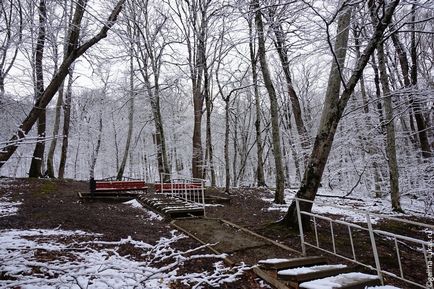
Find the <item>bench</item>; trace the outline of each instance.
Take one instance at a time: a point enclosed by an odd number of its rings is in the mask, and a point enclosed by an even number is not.
[[[100,180],[96,181],[92,178],[90,181],[90,193],[80,192],[78,194],[79,198],[84,199],[101,199],[105,200],[126,201],[136,198],[139,193],[131,191],[147,191],[148,186],[146,186],[144,181],[137,180],[125,181],[105,181]]]
[[[102,192],[112,192],[121,191],[142,190],[146,190],[149,188],[145,185],[145,181],[96,181],[91,179],[90,182],[90,191],[91,193]]]

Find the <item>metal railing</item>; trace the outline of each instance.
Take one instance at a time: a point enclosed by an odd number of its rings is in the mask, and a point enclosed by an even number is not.
[[[204,213],[205,217],[205,186],[206,180],[202,179],[189,177],[180,175],[176,175],[174,178],[171,174],[160,173],[160,179],[161,193],[177,198],[182,199],[188,202],[197,204],[203,207]],[[169,176],[170,182],[164,182],[165,176]],[[163,189],[164,185],[166,185],[166,188],[169,183],[169,189]]]
[[[317,205],[325,204],[304,199],[294,198],[296,206],[302,253],[306,256],[306,246],[314,248],[376,271],[383,285],[383,276],[386,275],[408,283],[420,288],[433,288],[432,277],[432,245],[433,247],[432,233],[434,229],[433,225],[426,224],[385,215],[372,213],[360,210],[345,208],[347,210],[356,214],[364,215],[366,219],[366,227],[362,225],[335,219],[310,212],[300,210],[300,202],[304,202]],[[422,252],[426,267],[426,271],[427,280],[410,280],[404,269],[401,258],[400,244],[410,249],[415,252]],[[373,217],[393,221],[405,225],[417,226],[424,229],[427,234],[431,236],[431,240],[426,241],[419,239],[389,232],[373,228]],[[377,241],[376,237],[393,242],[399,270],[398,275],[381,267],[381,257],[377,248]],[[357,257],[355,244],[353,234],[355,230],[367,233],[374,260],[374,265],[369,264]],[[347,256],[337,251],[335,228],[333,227],[337,225],[346,226],[351,249],[351,256]],[[319,236],[319,222],[326,223],[330,226],[331,243],[332,249],[321,246]],[[305,234],[303,227],[303,216],[307,216],[313,226],[314,241],[310,242],[306,241]],[[326,204],[327,206],[342,209],[341,207],[330,204]],[[344,236],[339,236],[341,242]],[[421,271],[421,268],[416,269]],[[412,244],[412,246],[407,245]]]

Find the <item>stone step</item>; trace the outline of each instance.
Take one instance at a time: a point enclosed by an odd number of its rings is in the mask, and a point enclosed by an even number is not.
[[[258,265],[262,268],[268,270],[279,270],[299,267],[308,266],[320,265],[327,264],[326,258],[322,256],[313,256],[309,257],[305,257],[286,259],[270,259],[262,260],[258,261]]]
[[[348,273],[351,269],[347,265],[339,264],[334,264],[330,265],[320,265],[308,267],[300,267],[291,269],[281,270],[277,272],[277,278],[282,280],[289,281],[292,283],[299,283],[312,280],[317,279],[333,276],[344,273]]]
[[[337,288],[342,289],[365,289],[365,287],[372,286],[381,285],[381,281],[377,275],[372,275],[363,273],[355,272],[350,272],[320,279],[304,282],[299,285],[299,289],[311,289],[324,288],[333,289]]]

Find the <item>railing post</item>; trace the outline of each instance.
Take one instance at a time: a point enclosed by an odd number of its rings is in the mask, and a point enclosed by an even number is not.
[[[299,200],[298,198],[295,198],[297,214],[297,216],[299,228],[300,239],[302,251],[302,255],[305,256],[306,256],[306,248],[304,242],[304,237],[303,226],[301,217],[301,213],[300,209]]]
[[[369,212],[366,215],[367,224],[370,237],[371,245],[373,252],[377,274],[381,281],[381,284],[384,285],[384,281],[382,275],[380,262],[375,240],[374,232],[372,226],[372,225]]]
[[[160,172],[160,194],[164,194],[163,187],[163,177],[164,177],[162,172],[161,174]]]
[[[203,209],[204,213],[204,217],[206,217],[205,210],[205,201],[204,192],[205,180],[201,180],[201,194]]]

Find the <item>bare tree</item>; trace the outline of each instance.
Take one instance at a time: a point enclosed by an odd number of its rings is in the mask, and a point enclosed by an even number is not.
[[[164,125],[161,112],[160,101],[161,88],[160,87],[160,73],[164,54],[169,42],[164,35],[169,34],[168,17],[161,11],[152,11],[148,1],[140,2],[134,2],[132,9],[136,9],[140,7],[139,12],[134,12],[134,30],[137,35],[137,44],[135,48],[136,54],[136,58],[139,68],[139,72],[142,76],[147,96],[150,102],[154,121],[155,129],[154,139],[157,151],[157,159],[159,172],[164,181],[169,181],[171,169],[168,161],[166,139],[164,131]]]
[[[270,109],[272,129],[272,135],[273,151],[276,173],[276,189],[274,201],[276,203],[281,204],[285,203],[284,198],[284,183],[285,181],[284,170],[282,162],[282,158],[280,140],[278,106],[276,92],[271,77],[266,58],[264,28],[259,0],[252,0],[251,4],[252,8],[255,12],[255,20],[257,32],[258,44],[258,56],[260,61],[263,79],[269,96],[270,104]]]
[[[256,115],[255,126],[256,137],[257,157],[257,165],[256,170],[257,186],[266,186],[264,170],[263,149],[261,122],[261,111],[259,89],[259,84],[257,68],[257,55],[255,45],[255,40],[253,26],[253,22],[254,14],[249,13],[248,20],[247,18],[249,29],[249,49],[251,66],[252,74],[252,82],[254,91],[255,101],[255,111]]]

